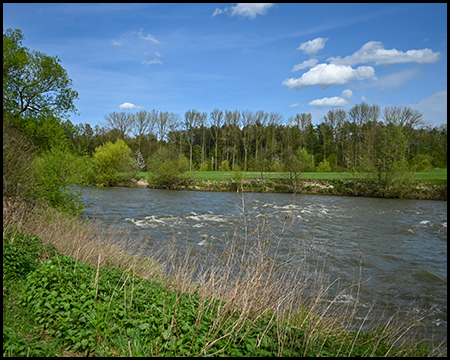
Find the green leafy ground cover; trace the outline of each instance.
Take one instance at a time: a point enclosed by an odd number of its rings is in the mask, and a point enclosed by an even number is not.
[[[370,333],[333,332],[318,328],[312,333],[306,331],[309,319],[298,316],[296,321],[287,321],[269,312],[252,316],[244,316],[241,310],[213,298],[203,298],[195,293],[185,293],[167,288],[156,282],[141,279],[129,271],[121,271],[116,268],[79,263],[72,258],[61,254],[50,246],[43,246],[40,238],[25,236],[14,229],[4,232],[3,251],[3,356],[255,356],[365,356],[400,355],[427,356],[430,348],[419,342],[405,353],[403,349],[391,346],[387,340],[388,329],[380,328],[378,332]]]

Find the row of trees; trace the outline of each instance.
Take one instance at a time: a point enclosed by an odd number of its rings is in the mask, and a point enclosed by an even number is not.
[[[389,149],[419,171],[428,170],[434,167],[446,167],[447,157],[447,123],[433,127],[427,125],[421,113],[408,107],[387,107],[382,112],[379,106],[362,103],[353,107],[347,112],[340,109],[328,111],[320,123],[313,126],[311,113],[304,113],[291,116],[285,124],[282,115],[276,112],[255,111],[224,111],[215,109],[210,113],[188,110],[183,118],[176,114],[165,111],[113,112],[105,116],[105,125],[92,128],[89,124],[71,125],[66,130],[73,143],[74,148],[81,153],[92,155],[96,147],[109,141],[113,142],[120,139],[126,142],[136,156],[142,157],[145,162],[162,147],[171,146],[188,159],[190,169],[217,170],[238,165],[242,170],[263,171],[282,171],[294,153],[299,158],[310,158],[313,166],[305,162],[304,170],[312,171],[316,168],[327,171],[349,170],[353,168],[373,168],[380,154],[380,144],[387,142],[386,133],[395,128],[399,139],[390,145],[398,148]]]

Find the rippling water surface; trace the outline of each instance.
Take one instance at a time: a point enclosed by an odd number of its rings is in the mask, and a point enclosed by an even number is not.
[[[278,254],[290,251],[302,242],[307,241],[319,249],[326,251],[331,260],[333,273],[343,281],[351,283],[358,271],[362,259],[362,281],[360,306],[368,308],[376,303],[372,317],[387,309],[411,312],[423,316],[428,330],[443,338],[447,331],[447,202],[306,195],[266,194],[243,194],[216,192],[174,191],[134,188],[109,188],[101,189],[88,187],[82,191],[88,217],[99,219],[106,225],[116,221],[121,226],[130,228],[136,239],[140,238],[150,248],[160,241],[170,240],[174,237],[199,248],[221,249],[235,232],[244,232],[243,213],[249,232],[263,224],[269,225],[274,234],[280,234],[285,227]],[[355,301],[350,297],[344,301]]]

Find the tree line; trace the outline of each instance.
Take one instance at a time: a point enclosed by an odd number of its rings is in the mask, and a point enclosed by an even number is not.
[[[425,171],[437,167],[447,167],[447,123],[433,127],[427,124],[420,112],[407,106],[388,106],[382,111],[379,105],[370,105],[363,102],[354,106],[347,112],[341,109],[330,109],[319,124],[314,125],[311,113],[303,113],[292,116],[286,122],[279,112],[224,110],[215,109],[209,113],[191,109],[186,111],[183,118],[169,111],[143,110],[134,113],[112,112],[104,116],[104,125],[92,126],[86,123],[77,125],[66,123],[65,130],[73,145],[74,150],[92,157],[95,148],[108,142],[123,140],[132,151],[136,159],[140,157],[143,171],[148,170],[145,164],[161,147],[166,147],[189,159],[189,170],[226,170],[238,167],[245,171],[284,171],[292,161],[293,156],[302,163],[304,171],[348,171],[355,168],[373,170],[382,159],[393,153],[397,162],[403,160],[417,171]]]

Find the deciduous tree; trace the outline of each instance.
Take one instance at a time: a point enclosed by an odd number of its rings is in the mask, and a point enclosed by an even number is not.
[[[65,117],[76,112],[74,102],[78,97],[78,93],[71,88],[73,82],[68,76],[66,71],[60,64],[60,59],[56,56],[52,57],[38,51],[32,51],[21,45],[24,37],[20,30],[7,29],[3,34],[3,109],[13,114],[29,117],[35,117],[41,114],[47,114],[57,117]]]

